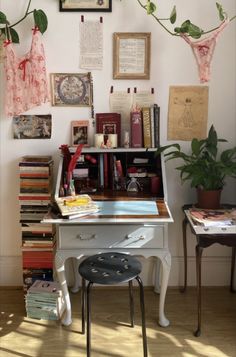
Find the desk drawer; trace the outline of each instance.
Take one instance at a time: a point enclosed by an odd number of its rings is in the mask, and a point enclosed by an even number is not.
[[[161,225],[156,226],[150,225],[151,226],[135,225],[94,225],[64,226],[59,226],[58,249],[88,248],[155,248],[163,248],[164,244],[164,227]]]

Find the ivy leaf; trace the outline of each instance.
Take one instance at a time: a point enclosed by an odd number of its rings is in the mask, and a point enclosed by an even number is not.
[[[0,12],[0,24],[9,24],[9,23],[6,16],[3,12]]]
[[[156,5],[152,2],[150,0],[147,2],[146,9],[148,15],[149,15],[155,12],[156,10]]]
[[[12,42],[15,43],[19,43],[19,37],[17,32],[12,28],[10,28],[10,33]]]
[[[47,16],[46,15],[43,11],[44,10],[38,9],[40,10],[34,10],[34,18],[35,24],[39,29],[42,34],[46,31],[48,24]]]
[[[180,31],[182,33],[188,33],[189,27],[191,23],[191,21],[189,20],[187,20],[183,22],[181,26]]]
[[[224,11],[222,7],[223,6],[218,3],[216,3],[216,5],[219,15],[220,20],[223,21],[225,17],[224,15]]]
[[[188,28],[188,31],[189,35],[195,39],[196,39],[200,38],[203,32],[203,30],[197,26],[191,23],[190,24]]]
[[[172,24],[174,24],[176,20],[177,15],[176,10],[176,6],[174,6],[171,13],[170,18],[171,25]]]

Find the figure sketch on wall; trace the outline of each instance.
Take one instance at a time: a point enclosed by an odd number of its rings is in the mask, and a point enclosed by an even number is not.
[[[52,128],[51,119],[51,115],[21,115],[13,117],[13,138],[16,139],[50,139],[51,137],[51,126]]]
[[[168,122],[168,140],[184,140],[188,141],[195,137],[199,139],[206,137],[208,109],[208,86],[171,86],[169,92],[169,99]]]

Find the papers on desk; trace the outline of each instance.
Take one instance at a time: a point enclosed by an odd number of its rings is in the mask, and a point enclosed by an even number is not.
[[[55,198],[56,203],[59,209],[62,216],[69,219],[77,218],[94,213],[96,213],[99,209],[98,205],[93,201],[89,195],[85,194],[81,195],[69,196],[63,197],[59,197]]]

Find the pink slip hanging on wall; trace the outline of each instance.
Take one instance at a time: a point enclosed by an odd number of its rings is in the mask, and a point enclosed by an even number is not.
[[[6,40],[4,43],[4,66],[6,79],[5,102],[5,112],[8,117],[18,115],[26,111],[49,101],[49,96],[47,78],[45,57],[44,48],[42,41],[42,35],[36,26],[33,30],[31,47],[30,51],[23,56],[18,57],[15,51],[14,46],[11,40]]]

